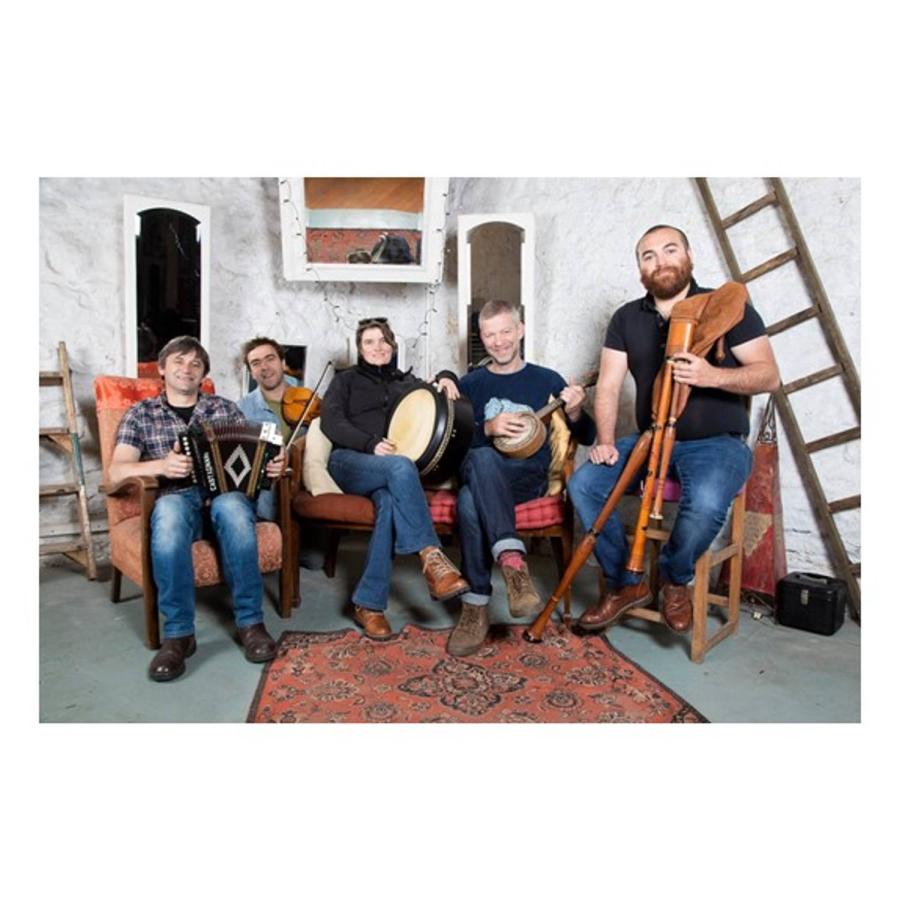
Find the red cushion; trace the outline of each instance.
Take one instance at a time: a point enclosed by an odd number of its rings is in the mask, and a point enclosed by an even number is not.
[[[681,486],[678,481],[667,477],[664,484],[663,499],[666,502],[676,502],[680,500],[681,494]],[[639,496],[643,496],[644,487],[644,483],[642,480],[639,488],[635,493]]]
[[[346,494],[325,494],[314,497],[306,491],[301,491],[293,498],[292,505],[295,513],[302,518],[316,519],[336,523],[344,522],[370,526],[374,526],[374,506],[368,498]],[[551,497],[543,497],[515,506],[516,528],[520,530],[544,528],[560,524],[564,521],[564,500],[558,495]],[[432,519],[435,523],[451,526],[456,524],[456,495],[450,490],[425,491]]]
[[[550,497],[543,497],[517,505],[515,509],[517,530],[544,528],[563,523],[564,517],[564,501],[560,495]],[[429,505],[433,521],[440,524],[452,525],[456,524],[456,496],[451,491],[443,491],[428,492]]]

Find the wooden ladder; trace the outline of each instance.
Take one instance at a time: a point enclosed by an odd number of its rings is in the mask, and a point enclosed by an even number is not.
[[[65,401],[67,428],[43,427],[39,429],[39,439],[46,439],[66,454],[69,462],[71,481],[39,486],[40,499],[51,497],[72,496],[77,497],[81,539],[41,543],[39,555],[64,554],[84,567],[87,577],[92,580],[97,578],[96,562],[93,547],[91,529],[71,379],[71,372],[65,341],[58,344],[59,371],[40,371],[39,386],[62,386]]]
[[[861,439],[861,425],[808,442],[804,438],[789,399],[791,394],[833,378],[841,378],[860,422],[860,382],[856,368],[848,351],[783,184],[780,178],[767,178],[770,189],[765,195],[724,218],[719,213],[706,178],[695,178],[733,280],[747,283],[791,261],[797,265],[812,302],[809,307],[768,326],[767,333],[772,336],[817,317],[835,364],[781,386],[773,395],[777,409],[794,454],[794,458],[813,508],[822,535],[836,571],[847,583],[851,605],[856,618],[860,617],[860,563],[851,561],[834,519],[836,513],[862,507],[860,494],[828,502],[811,455],[823,449]],[[746,271],[741,270],[726,230],[770,206],[779,208],[794,247]]]

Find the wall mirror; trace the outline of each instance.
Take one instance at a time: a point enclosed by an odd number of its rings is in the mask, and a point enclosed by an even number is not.
[[[156,361],[160,349],[170,338],[185,334],[195,336],[207,348],[209,344],[209,207],[175,201],[126,195],[124,199],[124,254],[125,272],[126,374],[158,376]]]
[[[479,338],[478,315],[483,305],[489,300],[504,300],[521,307],[522,321],[526,323],[522,354],[525,360],[534,362],[534,218],[532,213],[516,214],[464,215],[458,216],[458,309],[459,361],[466,369],[476,365],[487,355]]]
[[[280,178],[279,188],[285,279],[299,281],[414,282],[423,283],[437,282],[441,279],[446,202],[449,178],[335,177]]]

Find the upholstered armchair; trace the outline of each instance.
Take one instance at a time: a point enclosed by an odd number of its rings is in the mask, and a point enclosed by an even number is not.
[[[120,420],[128,408],[141,400],[155,396],[161,391],[160,378],[131,378],[115,376],[98,376],[94,381],[99,429],[100,449],[109,526],[110,550],[112,566],[111,601],[117,604],[120,600],[122,574],[140,586],[143,594],[146,645],[153,650],[160,646],[159,620],[150,549],[150,519],[158,485],[157,479],[149,476],[131,477],[114,484],[109,483],[108,472]],[[256,526],[260,569],[264,573],[280,571],[278,612],[284,618],[290,617],[294,603],[297,567],[291,553],[290,524],[290,474],[278,482],[280,515],[279,522],[258,522]],[[201,587],[220,584],[223,580],[215,545],[208,540],[199,540],[192,545],[195,585]],[[205,379],[202,389],[210,393],[215,391],[211,380]]]
[[[302,474],[292,490],[294,560],[298,558],[304,527],[313,526],[326,529],[329,536],[329,546],[325,563],[325,575],[334,577],[340,535],[346,532],[373,530],[375,517],[374,504],[366,497],[343,493],[326,471],[331,445],[316,419],[304,437],[299,439],[291,467]],[[565,491],[565,485],[573,470],[577,442],[571,436],[561,412],[551,420],[551,437],[552,461],[547,495],[516,506],[516,529],[523,538],[549,538],[561,577],[571,558],[574,532],[574,513]],[[425,491],[437,534],[452,534],[456,525],[456,495],[450,487]],[[564,620],[570,622],[570,591],[564,597]]]

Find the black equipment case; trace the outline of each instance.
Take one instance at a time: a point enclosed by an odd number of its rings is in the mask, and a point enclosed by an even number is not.
[[[825,635],[833,635],[844,622],[848,590],[845,581],[836,578],[808,573],[794,572],[779,580],[776,590],[776,619],[779,624]]]

